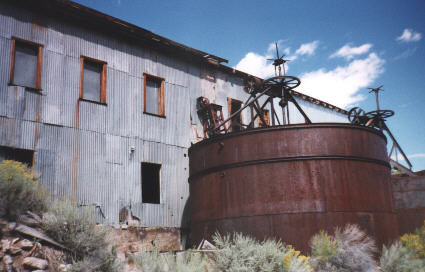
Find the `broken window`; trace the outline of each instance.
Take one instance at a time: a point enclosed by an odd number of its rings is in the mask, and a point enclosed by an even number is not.
[[[242,119],[241,112],[238,113],[238,114],[234,116],[231,120],[230,127],[232,132],[239,131],[242,129]],[[228,100],[229,108],[229,116],[233,115],[235,113],[239,110],[241,109],[242,105],[242,101],[241,101],[234,99],[229,98]]]
[[[32,150],[20,149],[1,146],[0,147],[0,162],[4,160],[13,160],[21,162],[27,165],[32,166],[33,162],[34,151]]]
[[[11,63],[10,84],[20,86],[26,87],[34,89],[41,89],[41,77],[42,55],[42,45],[30,42],[15,38],[12,38],[12,56]]]
[[[164,79],[155,76],[144,74],[144,113],[152,114],[159,116],[165,116],[164,93]]]
[[[160,174],[161,166],[160,164],[146,163],[142,163],[141,175],[142,177],[142,203],[147,203],[160,204]]]
[[[106,72],[107,66],[105,62],[100,61],[85,57],[82,57],[81,60],[82,65],[81,70],[82,73],[81,82],[80,98],[91,101],[102,103],[106,103]]]

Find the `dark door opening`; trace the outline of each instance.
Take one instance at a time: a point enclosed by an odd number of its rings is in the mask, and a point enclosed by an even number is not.
[[[160,164],[146,163],[142,163],[141,176],[142,174],[142,203],[147,203],[160,204],[160,172],[161,166]]]

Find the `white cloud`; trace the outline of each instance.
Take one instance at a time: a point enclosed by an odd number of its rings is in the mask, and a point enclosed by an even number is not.
[[[415,154],[407,155],[408,159],[417,158],[425,158],[425,153],[417,153]],[[397,158],[394,154],[391,157],[391,159],[399,161],[404,161],[404,158],[401,154],[397,154]]]
[[[411,29],[404,29],[403,33],[398,37],[397,38],[396,40],[404,42],[412,42],[421,40],[422,36],[422,34],[418,32],[416,32]]]
[[[367,58],[353,60],[345,66],[338,66],[337,68],[328,71],[324,68],[301,75],[301,84],[298,90],[306,94],[343,108],[353,105],[355,103],[365,99],[364,95],[357,93],[362,88],[368,87],[384,70],[383,68],[384,60],[380,58],[374,53],[370,53]]]
[[[267,52],[263,55],[252,52],[247,53],[243,59],[241,59],[235,67],[236,69],[256,76],[261,78],[265,78],[270,77],[275,75],[274,67],[269,59],[276,58],[276,52],[275,43],[270,43],[268,47]],[[279,55],[285,54],[285,56],[290,54],[290,47],[283,48],[282,44],[284,41],[280,39],[277,43],[280,50]],[[285,70],[288,71],[288,67],[285,63]],[[293,60],[297,57],[292,57],[289,59]]]
[[[372,45],[367,43],[357,47],[352,47],[348,44],[347,44],[342,47],[337,51],[330,56],[330,58],[341,57],[343,57],[347,59],[348,60],[350,60],[356,56],[361,55],[366,53],[371,49]]]
[[[298,55],[313,55],[319,44],[319,41],[315,40],[317,41],[310,42],[312,43],[307,43],[303,44],[296,50],[295,54]]]
[[[274,66],[266,59],[271,56],[268,56],[260,55],[253,52],[248,52],[245,56],[236,66],[235,68],[238,70],[254,75],[258,77],[263,78],[269,77],[274,75]]]

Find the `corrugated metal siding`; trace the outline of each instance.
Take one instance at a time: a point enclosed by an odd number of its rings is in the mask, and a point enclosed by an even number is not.
[[[197,115],[196,98],[204,95],[212,102],[222,105],[224,116],[228,116],[227,97],[245,101],[248,96],[242,90],[242,79],[230,74],[218,71],[212,66],[198,66],[146,48],[62,22],[45,18],[38,20],[31,13],[14,8],[5,3],[0,3],[0,106],[0,145],[35,150],[35,169],[41,173],[41,179],[55,197],[76,197],[80,205],[93,212],[103,222],[117,226],[119,211],[124,207],[130,208],[144,226],[167,226],[178,227],[188,218],[183,218],[189,195],[188,177],[189,173],[187,151],[191,143],[204,135]],[[11,39],[12,35],[43,44],[42,93],[31,92],[22,87],[8,86],[10,63]],[[80,84],[80,56],[87,56],[107,62],[107,104],[103,105],[79,100]],[[143,114],[143,72],[165,78],[165,118]],[[142,204],[141,162],[161,163],[161,204]],[[338,114],[300,100],[307,113],[315,118],[329,120],[341,120]],[[299,118],[293,114],[290,122],[300,122]],[[249,110],[242,116],[245,121],[249,121]],[[100,207],[107,218],[102,218],[96,205]]]

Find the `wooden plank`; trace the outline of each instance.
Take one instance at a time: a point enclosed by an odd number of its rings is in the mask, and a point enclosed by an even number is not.
[[[107,65],[105,62],[102,66],[101,81],[100,99],[100,102],[106,104],[106,89],[107,71]]]
[[[83,85],[84,69],[84,58],[82,55],[80,58],[80,95],[79,97],[80,99],[83,98]]]
[[[36,88],[39,90],[41,90],[41,86],[42,68],[42,62],[43,52],[43,48],[42,46],[38,46],[37,64],[36,71]]]
[[[14,71],[15,55],[16,42],[15,39],[12,39],[11,51],[11,55],[10,72],[9,83],[12,84],[13,82]]]
[[[18,224],[14,222],[13,223],[9,223],[9,228],[14,231],[36,238],[56,246],[63,249],[70,251],[72,251],[63,245],[57,242],[45,234],[31,227],[22,224]]]
[[[158,114],[162,116],[165,116],[165,102],[164,93],[165,84],[164,80],[161,80],[160,85],[158,96]]]

